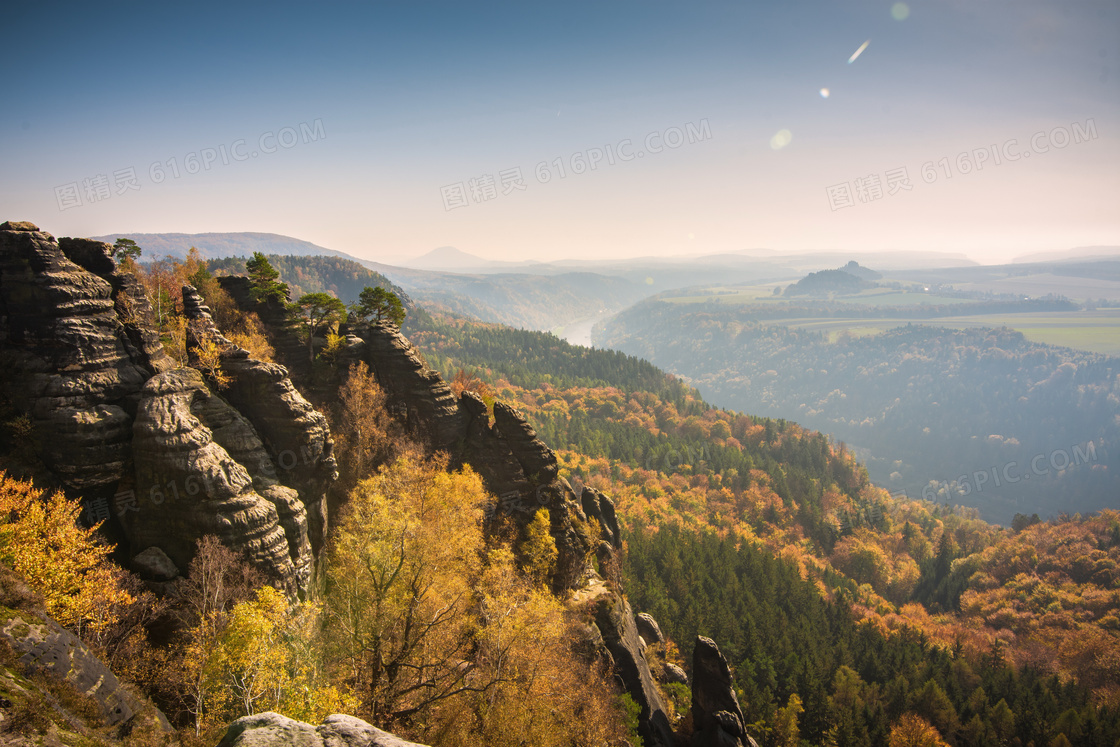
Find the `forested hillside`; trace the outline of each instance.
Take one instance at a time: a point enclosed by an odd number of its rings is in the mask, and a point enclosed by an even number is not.
[[[1112,505],[1120,492],[1120,360],[1027,341],[1022,334],[1005,329],[950,329],[915,324],[861,337],[842,335],[833,339],[821,332],[782,326],[781,317],[852,313],[825,306],[804,309],[744,307],[646,302],[610,321],[601,339],[613,347],[647,357],[659,365],[687,376],[708,398],[746,412],[790,418],[852,444],[878,483],[909,495],[979,507],[985,517],[1007,524],[1015,513],[1092,511]],[[933,308],[866,308],[867,315],[931,315]],[[974,305],[963,301],[955,311]]]
[[[580,349],[548,335],[435,317],[412,322],[412,336],[460,387],[518,402],[551,445],[562,450],[563,476],[613,495],[627,530],[626,580],[637,608],[653,613],[683,649],[697,633],[713,636],[728,652],[749,718],[768,744],[788,744],[792,728],[812,744],[883,745],[904,714],[917,714],[953,745],[1042,744],[1110,744],[1120,735],[1120,624],[1120,515],[1110,511],[1096,518],[1017,516],[1013,531],[987,524],[971,509],[946,507],[943,502],[897,499],[869,483],[866,472],[841,447],[790,422],[747,416],[710,407],[694,391],[641,360],[612,351]]]
[[[328,292],[346,303],[355,303],[363,287],[382,287],[402,295],[402,291],[382,275],[367,268],[355,261],[339,257],[311,256],[267,255],[268,259],[289,286],[293,300],[306,293]],[[246,271],[246,257],[235,257],[220,259],[208,260],[207,265],[211,272],[217,275],[243,275]]]

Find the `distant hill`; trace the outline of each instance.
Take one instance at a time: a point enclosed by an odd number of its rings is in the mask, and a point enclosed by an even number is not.
[[[839,269],[827,270],[811,273],[796,283],[786,288],[785,295],[789,296],[804,295],[820,296],[832,293],[843,294],[852,294],[875,285],[870,279],[865,279],[865,275],[878,276],[878,273],[863,268],[854,262],[850,262],[845,268]],[[854,270],[849,270],[854,264]]]
[[[320,256],[335,256],[357,261],[356,257],[295,238],[271,233],[228,232],[191,234],[179,233],[116,233],[92,238],[111,243],[120,237],[130,238],[142,248],[144,260],[161,259],[168,255],[178,258],[184,258],[191,247],[196,247],[205,259],[236,257],[250,257],[255,251],[267,255]]]
[[[446,246],[437,248],[418,257],[400,262],[403,266],[417,269],[443,271],[458,271],[462,272],[479,271],[493,272],[498,271],[509,271],[516,268],[524,268],[540,263],[532,261],[515,262],[491,260],[473,255],[450,246]]]

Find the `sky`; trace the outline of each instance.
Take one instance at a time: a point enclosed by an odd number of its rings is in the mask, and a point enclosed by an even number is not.
[[[70,3],[8,2],[0,61],[0,203],[3,219],[30,220],[58,237],[129,233],[258,231],[285,234],[378,262],[417,255],[445,245],[496,260],[590,259],[754,251],[958,251],[987,264],[1027,253],[1120,243],[1120,8],[1116,0],[959,0],[670,3],[620,0],[496,3]]]

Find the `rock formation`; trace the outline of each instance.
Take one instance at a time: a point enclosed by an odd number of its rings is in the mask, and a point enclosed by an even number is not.
[[[331,715],[318,727],[291,719],[273,712],[267,712],[241,718],[231,724],[217,747],[288,747],[295,744],[301,747],[426,747],[415,743],[406,741],[374,727],[362,720],[346,715]]]
[[[673,736],[666,709],[644,656],[633,613],[627,601],[615,592],[598,598],[595,623],[614,662],[615,673],[640,709],[639,720],[639,734],[648,747],[671,747],[674,743]]]
[[[182,368],[160,374],[144,385],[135,423],[133,449],[136,477],[136,503],[120,517],[134,548],[159,547],[183,573],[193,556],[197,539],[213,533],[228,546],[241,549],[254,564],[293,595],[305,589],[311,575],[312,557],[307,534],[307,513],[296,491],[276,482],[277,469],[248,420],[210,391],[198,370]]]
[[[269,576],[294,595],[305,590],[312,572],[312,547],[320,547],[326,526],[325,493],[337,474],[326,419],[295,390],[283,367],[258,361],[220,336],[203,302],[190,288],[184,297],[193,342],[212,336],[222,344],[221,364],[230,377],[229,388],[219,397],[197,371],[180,367],[164,353],[147,300],[136,277],[117,268],[110,245],[87,239],[55,239],[29,223],[0,224],[0,389],[10,403],[30,418],[39,457],[54,478],[71,494],[82,497],[93,520],[104,519],[115,540],[124,541],[129,558],[145,555],[134,565],[153,581],[175,575],[165,563],[151,564],[157,550],[182,574],[193,556],[195,539],[214,533],[230,547],[243,551]]]
[[[664,642],[664,636],[658,624],[654,618],[647,613],[641,613],[636,616],[636,624],[639,635],[650,645]]]
[[[172,367],[149,323],[150,309],[134,278],[116,270],[109,245],[82,239],[59,240],[27,223],[0,224],[0,359],[0,377],[6,398],[29,415],[42,450],[41,459],[63,484],[78,491],[115,485],[128,470],[132,423],[141,386],[149,377]]]
[[[542,506],[549,510],[552,533],[559,552],[555,585],[558,590],[572,588],[587,579],[587,558],[594,539],[580,500],[566,480],[559,479],[556,455],[541,441],[522,413],[500,401],[493,405],[493,425],[486,404],[473,392],[465,392],[457,399],[441,376],[427,365],[413,344],[392,323],[377,323],[353,330],[362,343],[350,346],[351,355],[366,363],[387,395],[391,410],[408,430],[423,440],[431,450],[447,451],[454,464],[469,464],[483,479],[489,491],[498,498],[494,511],[528,521]]]
[[[183,287],[184,313],[189,320],[187,348],[192,357],[199,343],[208,340],[219,345],[222,371],[229,377],[229,385],[220,391],[224,398],[249,420],[265,446],[273,466],[280,469],[272,472],[272,479],[296,489],[307,514],[309,535],[313,549],[318,552],[326,538],[326,491],[338,475],[326,417],[314,408],[294,387],[284,367],[251,358],[249,353],[224,337],[214,323],[209,310],[195,289],[189,285]]]
[[[744,717],[733,688],[730,669],[725,658],[714,641],[707,637],[697,636],[693,652],[692,703],[693,733],[691,747],[758,747],[746,733]]]
[[[43,673],[47,678],[65,682],[92,700],[105,723],[128,731],[139,721],[151,719],[157,731],[172,731],[166,717],[153,706],[129,692],[103,662],[76,636],[63,628],[45,614],[41,597],[30,591],[22,579],[5,566],[0,566],[0,641],[7,646],[27,672]],[[61,720],[74,721],[74,714],[66,713],[61,703],[50,703],[61,712]],[[14,681],[8,680],[5,685],[19,689],[35,688],[35,684],[24,679],[22,688]],[[0,675],[5,667],[0,663]]]

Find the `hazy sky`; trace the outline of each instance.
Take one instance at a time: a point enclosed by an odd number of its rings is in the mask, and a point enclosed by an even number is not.
[[[748,250],[961,250],[982,261],[1082,245],[1120,243],[1120,4],[1115,1],[990,0],[665,3],[604,0],[596,2],[286,4],[282,3],[7,3],[0,73],[0,203],[4,219],[29,219],[57,236],[136,232],[262,231],[286,234],[374,260],[417,254],[445,245],[495,259],[631,256]]]

